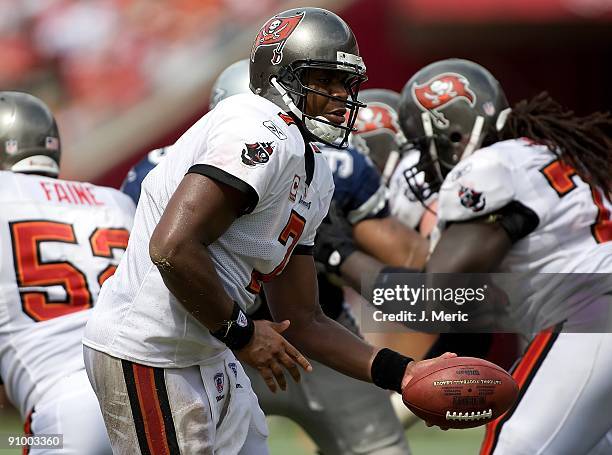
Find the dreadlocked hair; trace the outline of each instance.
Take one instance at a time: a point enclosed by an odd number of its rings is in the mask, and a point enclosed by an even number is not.
[[[576,116],[573,111],[567,110],[549,96],[547,92],[542,92],[530,100],[522,100],[514,106],[503,128],[498,134],[501,140],[525,137],[539,144],[545,145],[566,164],[571,166],[584,181],[603,189],[609,201],[612,194],[612,118],[609,112],[596,112],[583,117]]]

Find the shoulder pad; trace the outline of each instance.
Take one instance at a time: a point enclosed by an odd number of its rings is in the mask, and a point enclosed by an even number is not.
[[[502,208],[514,199],[515,195],[512,171],[509,165],[492,149],[481,149],[457,165],[447,176],[440,190],[439,197],[439,210],[438,214],[441,222],[462,221],[477,218]]]

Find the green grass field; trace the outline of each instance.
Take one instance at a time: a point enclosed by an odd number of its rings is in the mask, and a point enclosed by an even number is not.
[[[422,423],[417,423],[406,432],[413,455],[446,455],[450,454],[457,455],[477,455],[484,433],[484,427],[467,430],[454,430],[444,431],[427,427]],[[315,454],[315,447],[310,440],[297,425],[287,419],[276,417],[268,418],[270,429],[270,441],[271,455],[311,455]]]
[[[477,454],[484,431],[483,427],[470,430],[452,430],[444,432],[433,428],[428,428],[423,424],[419,423],[408,429],[407,434],[413,455],[446,455],[451,453],[455,455],[473,455]],[[311,455],[315,454],[314,446],[307,436],[301,431],[299,427],[287,419],[273,417],[269,419],[271,455]],[[18,416],[15,412],[0,411],[0,435],[6,437],[7,434],[22,434],[22,426]],[[19,455],[22,451],[13,449],[0,449],[0,455]]]

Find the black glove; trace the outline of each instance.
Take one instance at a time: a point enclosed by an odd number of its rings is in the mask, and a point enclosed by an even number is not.
[[[314,248],[314,257],[316,261],[323,265],[326,272],[339,275],[339,269],[341,265],[356,249],[353,241],[352,230],[352,226],[346,218],[341,212],[336,203],[332,201],[328,214],[322,222],[317,232]]]

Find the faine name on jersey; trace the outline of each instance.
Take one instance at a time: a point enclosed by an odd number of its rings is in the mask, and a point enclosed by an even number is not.
[[[40,185],[46,199],[51,202],[66,203],[76,205],[101,206],[106,205],[97,199],[92,187],[78,182],[40,181]]]

